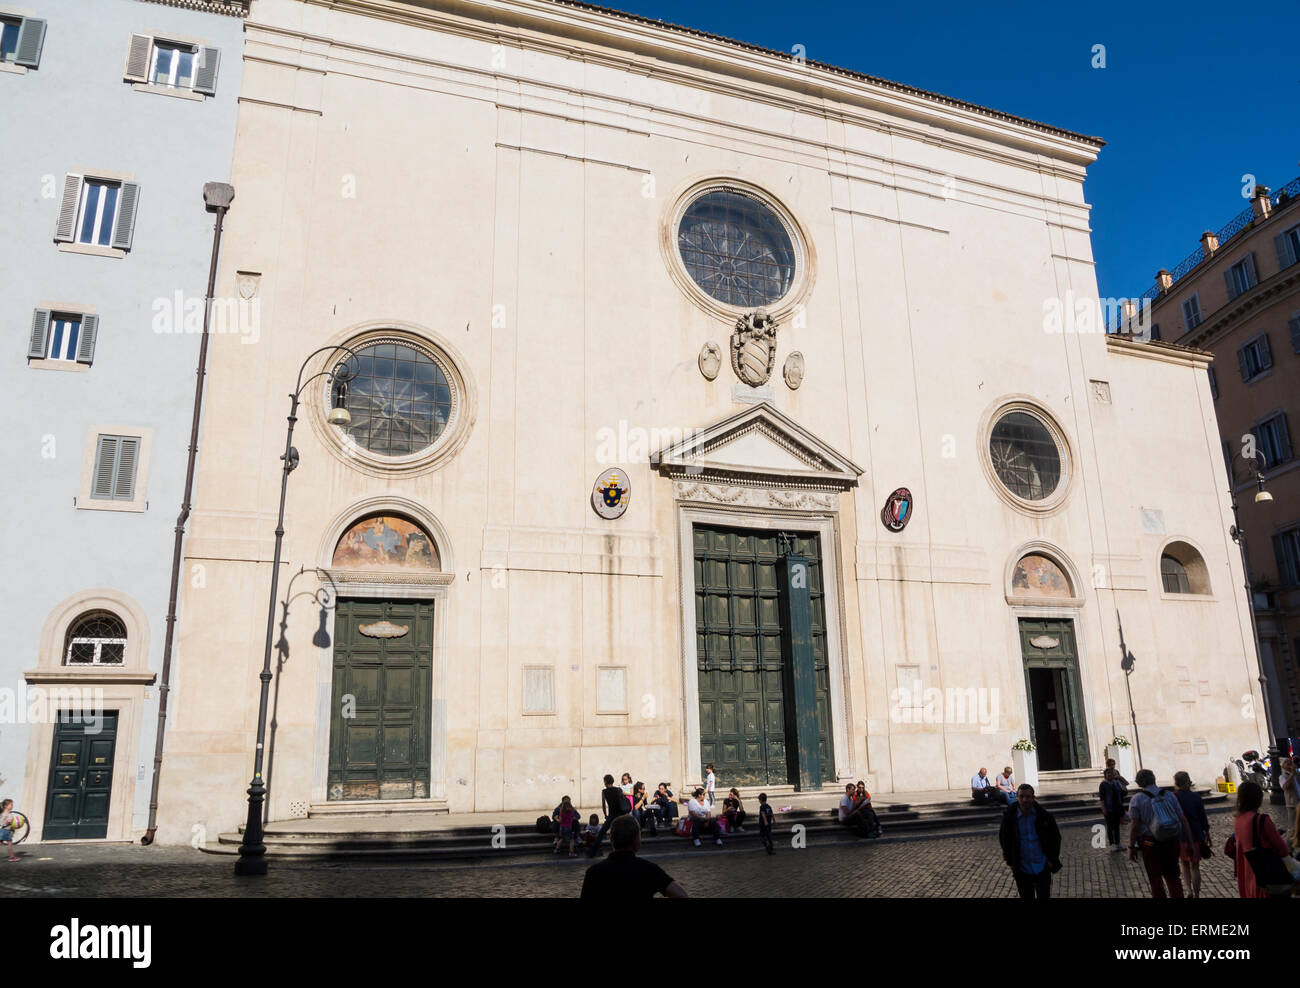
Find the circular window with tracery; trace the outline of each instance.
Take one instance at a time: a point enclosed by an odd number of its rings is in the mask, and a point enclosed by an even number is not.
[[[799,277],[802,258],[800,239],[791,221],[769,202],[749,190],[731,186],[714,186],[686,200],[674,230],[679,259],[692,282],[711,298],[726,305],[748,310],[772,306],[788,296]]]
[[[65,640],[64,665],[123,665],[127,640],[125,625],[117,616],[107,611],[94,611],[79,617],[70,627]]]
[[[351,419],[345,430],[351,441],[370,452],[389,457],[404,456],[422,451],[435,443],[450,423],[454,412],[453,390],[446,371],[432,354],[410,343],[388,340],[357,347],[356,373],[346,384],[342,395]]]
[[[1057,489],[1062,479],[1062,460],[1059,443],[1050,427],[1041,419],[1025,410],[1017,410],[1003,414],[994,425],[989,442],[989,451],[995,473],[1007,490],[1016,497],[1031,502],[1040,502],[1050,498]]]

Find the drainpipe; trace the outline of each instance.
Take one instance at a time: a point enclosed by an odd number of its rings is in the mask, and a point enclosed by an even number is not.
[[[228,184],[211,182],[204,185],[203,194],[207,209],[216,213],[216,218],[196,379],[187,467],[180,512],[175,527],[169,598],[162,664],[153,776],[151,786],[148,827],[140,842],[144,845],[152,845],[157,827],[157,813],[161,768],[163,759],[167,704],[170,687],[170,677],[184,532],[190,510],[198,443],[209,334],[210,318],[224,218],[235,195],[234,187]]]

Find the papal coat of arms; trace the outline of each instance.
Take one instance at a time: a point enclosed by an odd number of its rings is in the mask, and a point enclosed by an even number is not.
[[[731,338],[731,354],[733,369],[740,380],[752,387],[758,387],[766,383],[774,367],[776,348],[776,320],[762,309],[740,316]]]
[[[630,499],[630,485],[623,470],[612,469],[604,472],[597,480],[593,490],[592,499],[592,506],[602,518],[616,519],[626,512]]]

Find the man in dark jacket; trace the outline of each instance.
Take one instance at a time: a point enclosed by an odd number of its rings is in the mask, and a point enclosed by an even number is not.
[[[1016,803],[1005,810],[1001,824],[999,837],[1005,861],[1012,871],[1021,898],[1050,898],[1051,876],[1062,868],[1059,858],[1061,838],[1055,819],[1048,811],[1037,803],[1034,788],[1027,783],[1018,787]]]

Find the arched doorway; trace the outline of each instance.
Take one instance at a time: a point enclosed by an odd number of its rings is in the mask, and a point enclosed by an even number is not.
[[[429,528],[402,512],[385,510],[365,514],[346,527],[333,546],[329,568],[339,593],[334,619],[326,799],[330,801],[369,800],[424,800],[436,795],[432,761],[435,702],[436,599],[445,587],[441,552]]]
[[[1085,705],[1082,693],[1074,610],[1082,604],[1072,570],[1062,557],[1051,554],[1042,547],[1032,547],[1030,551],[1021,551],[1011,569],[1007,597],[1015,609],[1019,641],[1025,675],[1028,716],[1031,737],[1037,749],[1038,767],[1043,771],[1061,771],[1089,767]]]

